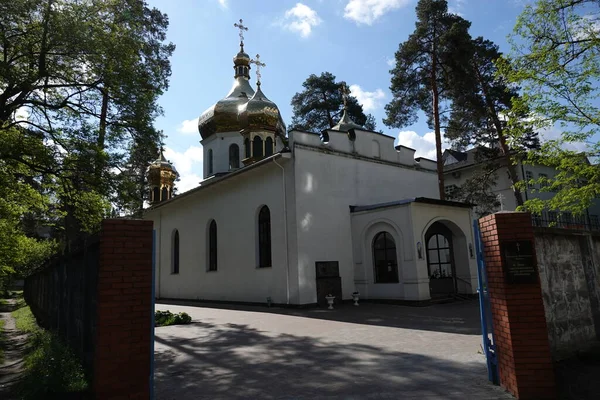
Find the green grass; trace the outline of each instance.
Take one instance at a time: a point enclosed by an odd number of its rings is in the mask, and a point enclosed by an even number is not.
[[[23,332],[28,333],[38,333],[41,329],[37,324],[35,318],[31,312],[30,308],[27,306],[18,309],[12,312],[12,315],[15,319],[15,324],[17,329]]]
[[[20,398],[26,400],[47,398],[55,395],[86,390],[88,386],[83,369],[78,359],[73,353],[68,346],[63,343],[58,336],[39,327],[29,307],[25,306],[11,313],[15,319],[17,329],[30,334],[29,344],[30,348],[24,359],[25,370],[23,378],[17,389]]]

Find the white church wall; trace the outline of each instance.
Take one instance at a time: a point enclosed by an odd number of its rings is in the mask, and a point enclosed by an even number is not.
[[[415,157],[414,157],[416,150],[402,145],[400,145],[396,147],[398,161],[402,164],[409,165],[415,165]]]
[[[296,215],[298,227],[298,266],[301,303],[316,303],[315,261],[339,261],[344,298],[349,298],[355,289],[352,250],[352,237],[349,206],[375,204],[420,196],[437,198],[437,176],[432,172],[412,169],[380,162],[364,160],[344,155],[330,154],[296,146],[294,150],[295,166]]]
[[[425,234],[432,224],[437,221],[444,223],[453,231],[453,246],[456,274],[458,278],[458,289],[460,293],[476,294],[477,282],[477,266],[475,252],[471,209],[465,208],[419,203],[411,204],[412,211],[413,231],[415,242],[420,241],[423,249],[422,258],[417,258],[417,274],[415,278],[419,283],[419,294],[429,289],[425,287],[425,282],[429,282],[427,266]]]
[[[266,302],[268,296],[276,303],[287,303],[286,276],[287,264],[284,238],[282,170],[271,162],[218,183],[199,190],[158,208],[148,211],[145,217],[154,221],[157,232],[157,296],[164,298],[199,299],[237,301]],[[260,207],[265,204],[270,208],[273,268],[258,268],[257,218]],[[213,218],[217,223],[218,271],[207,271],[208,257],[208,224]],[[180,274],[171,274],[171,239],[174,228],[180,232]]]
[[[353,213],[351,219],[353,243],[354,275],[356,289],[361,293],[361,298],[370,299],[407,299],[404,287],[409,276],[414,275],[411,271],[415,269],[415,259],[412,245],[413,241],[413,233],[410,223],[411,219],[409,204],[401,206],[379,209],[365,212]],[[399,283],[376,283],[373,249],[373,244],[376,234],[386,231],[393,237],[396,247],[396,253]]]
[[[215,174],[220,173],[229,172],[229,149],[232,144],[238,145],[239,151],[239,157],[238,164],[242,167],[243,165],[241,161],[244,157],[244,141],[242,136],[237,132],[226,132],[222,133],[216,133],[201,141],[203,148],[203,175],[204,179]],[[213,170],[210,174],[209,167],[209,153],[212,149],[213,165]]]

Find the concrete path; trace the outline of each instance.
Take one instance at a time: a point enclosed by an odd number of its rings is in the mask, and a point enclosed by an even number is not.
[[[13,387],[18,381],[22,372],[23,366],[23,353],[27,343],[27,335],[20,332],[15,326],[15,321],[11,314],[11,312],[16,303],[16,299],[8,299],[8,305],[0,306],[0,319],[4,319],[5,323],[2,335],[0,339],[0,345],[4,350],[4,361],[0,366],[0,399],[11,399],[11,391]]]
[[[480,353],[481,338],[479,334],[477,304],[473,301],[418,308],[380,304],[344,305],[332,311],[320,309],[298,310],[254,307],[157,305],[157,310],[185,311],[193,317],[192,325],[162,327],[156,329],[156,347],[155,390],[157,399],[392,399],[512,399],[510,395],[488,382],[484,358]]]

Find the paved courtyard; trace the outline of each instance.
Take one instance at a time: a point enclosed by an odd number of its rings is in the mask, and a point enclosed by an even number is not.
[[[341,305],[334,310],[314,309],[286,309],[202,304],[195,306],[157,304],[156,309],[178,312],[185,311],[193,317],[192,325],[156,328],[155,392],[157,400],[174,399],[469,399],[513,399],[510,395],[488,382],[484,357],[481,353],[477,301],[423,307],[411,307],[379,304]]]

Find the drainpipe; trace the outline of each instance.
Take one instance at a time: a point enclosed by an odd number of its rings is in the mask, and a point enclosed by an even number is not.
[[[283,166],[278,163],[274,157],[273,159],[274,164],[281,168],[282,172],[283,198],[284,230],[284,239],[286,251],[286,294],[287,302],[286,304],[290,305],[290,275],[289,266],[290,262],[289,257],[288,229],[287,212],[287,194],[286,185],[285,170]],[[291,153],[287,152],[281,154],[283,158],[291,158]]]
[[[160,285],[161,287],[161,265],[162,251],[161,247],[162,227],[162,210],[159,210],[159,227],[157,236],[155,239],[155,244],[156,248],[154,250],[156,255],[158,249],[158,257],[156,257],[155,267],[157,271],[156,278],[157,276],[157,291],[156,296],[159,300],[161,296]]]

